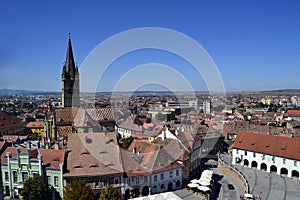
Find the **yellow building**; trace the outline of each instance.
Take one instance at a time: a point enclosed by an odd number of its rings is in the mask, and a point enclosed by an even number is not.
[[[36,121],[32,122],[29,122],[26,126],[26,128],[30,130],[31,132],[31,134],[35,133],[39,133],[38,134],[39,137],[43,137],[47,136],[45,134],[45,125],[44,121]]]

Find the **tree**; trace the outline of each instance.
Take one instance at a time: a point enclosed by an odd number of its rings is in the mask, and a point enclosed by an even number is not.
[[[83,180],[77,179],[73,179],[75,180],[71,180],[70,184],[67,185],[64,189],[64,194],[63,199],[66,200],[87,200],[91,199],[91,190],[89,186],[87,186],[85,181]]]
[[[25,181],[23,185],[23,189],[20,193],[22,197],[22,199],[27,200],[41,200],[39,199],[47,200],[51,200],[52,198],[52,192],[48,184],[43,178],[43,177],[39,175],[34,175],[36,176],[31,177]]]
[[[124,139],[122,145],[123,147],[127,149],[131,144],[133,140],[133,139],[130,135],[130,137]]]
[[[118,195],[119,195],[116,189],[112,186],[108,186],[104,188],[101,192],[99,200],[116,200],[118,199]]]
[[[38,140],[39,139],[39,135],[38,132],[34,131],[31,135],[31,139],[34,140]]]

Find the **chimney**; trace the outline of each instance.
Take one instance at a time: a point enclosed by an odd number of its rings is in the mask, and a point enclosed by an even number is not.
[[[163,133],[162,140],[165,140],[166,138],[166,130],[163,130]]]
[[[31,142],[29,141],[27,141],[26,145],[27,149],[31,149]]]
[[[45,147],[45,142],[46,144],[45,140],[45,137],[42,137],[42,146]]]
[[[138,150],[137,155],[137,161],[139,165],[141,161],[140,156],[140,152]]]
[[[50,143],[46,142],[45,147],[45,149],[49,149],[49,144]]]
[[[11,152],[7,152],[6,155],[7,158],[11,158]]]
[[[59,143],[57,142],[55,142],[55,150],[59,150]]]

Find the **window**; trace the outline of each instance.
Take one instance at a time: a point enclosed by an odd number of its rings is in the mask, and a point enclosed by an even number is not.
[[[237,149],[236,148],[236,153],[239,154],[239,150]]]
[[[37,176],[38,174],[38,172],[32,172],[33,177],[34,176]]]
[[[53,185],[51,183],[51,176],[47,176],[47,180],[49,185]]]
[[[16,183],[17,183],[18,179],[17,175],[17,171],[13,171],[13,182]]]
[[[272,159],[273,163],[275,163],[275,156],[273,156]]]
[[[256,157],[256,153],[254,151],[253,153],[253,157]]]
[[[294,166],[297,166],[297,161],[295,160],[294,162]]]
[[[154,175],[154,182],[157,182],[157,175]]]
[[[144,177],[144,182],[148,182],[148,176],[146,174]]]
[[[169,177],[172,178],[173,176],[173,171],[170,171],[169,173]]]
[[[28,172],[22,172],[22,182],[25,182],[28,178]]]
[[[283,158],[283,164],[286,164],[286,160],[287,159]]]
[[[164,180],[164,176],[163,172],[160,176],[160,179],[163,180]]]
[[[5,172],[5,181],[9,181],[9,173],[7,172]]]
[[[59,181],[58,176],[54,176],[54,187],[59,187]]]
[[[129,177],[127,180],[127,184],[130,185],[131,185],[131,179]]]
[[[245,156],[247,156],[247,151],[245,151]]]
[[[104,179],[103,181],[103,185],[106,186],[108,185],[108,183],[107,179]]]
[[[139,177],[136,177],[136,184],[139,184]]]
[[[100,187],[99,182],[99,180],[95,180],[95,185],[96,189],[98,187]]]
[[[177,168],[176,172],[176,176],[179,176],[179,170]]]
[[[114,178],[114,184],[116,185],[120,184],[119,177],[115,177],[117,178]]]
[[[265,160],[265,155],[262,155],[262,160]]]

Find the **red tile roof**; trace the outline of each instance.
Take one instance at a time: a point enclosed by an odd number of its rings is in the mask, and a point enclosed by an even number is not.
[[[17,157],[17,148],[13,147],[7,147],[5,151],[2,153],[1,158],[1,163],[3,164],[7,164],[7,162],[6,153],[10,152],[11,153],[11,157]],[[31,153],[30,159],[31,158],[37,158],[38,152],[38,150],[36,149],[30,149]],[[20,148],[21,153],[27,152],[28,151],[27,148]]]
[[[59,150],[47,149],[49,150],[43,149],[30,149],[30,158],[37,158],[39,153],[42,154],[42,160],[43,164],[46,168],[50,168],[59,169],[59,165],[60,163],[64,163],[65,154],[65,150]],[[1,158],[2,164],[7,164],[7,160],[6,155],[7,152],[11,152],[11,156],[13,157],[17,157],[17,148],[13,147],[7,147],[5,151],[2,153]],[[25,148],[20,148],[22,154],[23,153],[27,153],[29,149]]]
[[[288,110],[287,112],[288,116],[293,117],[300,117],[300,110]]]
[[[65,150],[61,150],[45,149],[39,149],[39,150],[42,155],[42,157],[43,165],[49,168],[59,169],[60,167],[59,165],[62,163],[64,163],[65,155]]]
[[[28,140],[29,136],[30,135],[17,136],[19,135],[3,135],[3,140],[6,140],[8,142],[15,142],[19,140]]]
[[[25,126],[28,128],[40,128],[40,129],[44,128],[44,124],[45,126],[44,121],[33,121],[35,122],[30,122]]]
[[[270,135],[253,133],[249,132],[239,132],[235,141],[231,147],[233,148],[246,150],[271,155],[298,160],[300,160],[300,139],[296,138],[291,138],[274,136]]]
[[[62,136],[67,137],[71,132],[72,134],[72,126],[59,126],[58,128],[58,132],[60,136]]]
[[[112,108],[94,108],[92,109],[88,109],[86,110],[89,114],[94,120],[99,121],[114,120],[114,116]]]
[[[10,115],[6,112],[4,111],[0,111],[0,128],[4,128],[12,126],[14,126],[22,121],[21,120],[21,119],[15,117]]]
[[[75,116],[78,110],[79,109],[74,107],[72,108],[73,107],[70,107],[66,108],[60,108],[55,110],[56,119],[56,123],[59,125],[64,125],[66,124],[71,125],[73,122]]]
[[[120,160],[120,156],[119,147],[104,134],[106,133],[85,133],[79,134],[73,133],[68,135],[68,150],[69,152],[67,158],[67,173],[64,174],[65,177],[84,176],[92,176],[112,174],[119,173],[123,172],[122,161]]]
[[[131,144],[128,148],[129,151],[132,152],[133,152],[134,147],[136,150],[136,154],[137,152],[144,153],[148,153],[157,151],[160,147],[161,146],[152,143],[148,143],[140,140],[135,140],[137,139],[133,140]]]

